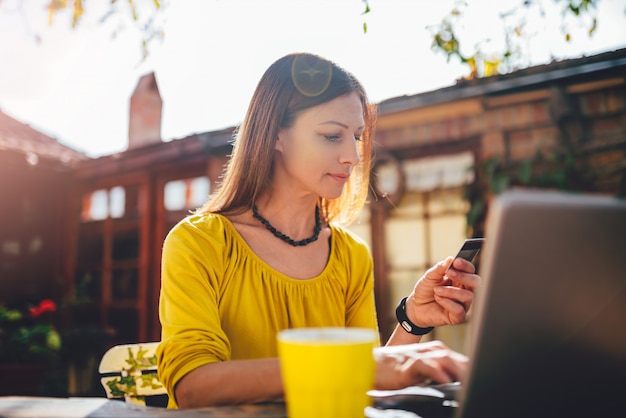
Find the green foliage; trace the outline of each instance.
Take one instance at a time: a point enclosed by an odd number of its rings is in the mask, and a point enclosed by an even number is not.
[[[528,33],[527,25],[532,11],[542,18],[546,18],[545,0],[520,0],[519,4],[511,9],[500,14],[502,35],[505,42],[504,50],[487,53],[484,49],[484,42],[480,42],[473,47],[472,52],[463,53],[465,45],[457,33],[457,29],[462,21],[465,9],[473,6],[471,2],[457,0],[454,7],[442,21],[438,24],[431,26],[433,40],[431,46],[433,51],[445,54],[448,61],[453,57],[458,58],[460,62],[469,66],[470,73],[466,78],[484,77],[492,75],[511,72],[521,68],[524,56],[524,50],[527,40],[536,34]],[[598,23],[596,15],[597,6],[600,0],[552,0],[561,6],[561,30],[566,41],[572,42],[571,27],[568,20],[572,16],[578,23],[587,24],[587,36],[592,36],[597,28]],[[491,26],[497,31],[496,25]]]
[[[590,0],[582,0],[580,1],[571,1],[567,2],[566,6],[566,10],[568,10],[574,14],[574,15],[578,16],[582,13],[587,12],[593,7],[595,7],[595,3],[598,1]]]
[[[140,348],[137,352],[137,356],[135,357],[131,347],[129,347],[128,350],[129,355],[125,362],[130,365],[130,370],[139,369],[143,369],[158,365],[157,364],[157,359],[155,354],[149,357],[145,356],[148,350]]]
[[[137,395],[137,390],[134,376],[130,375],[126,376],[118,377],[107,382],[107,385],[111,391],[111,395],[115,397],[122,397],[129,394]]]
[[[122,397],[130,395],[134,396],[138,396],[138,389],[137,384],[139,381],[141,388],[159,389],[163,387],[159,381],[157,375],[153,373],[143,374],[140,371],[152,368],[157,365],[157,358],[155,354],[151,356],[145,356],[149,351],[140,347],[135,356],[132,347],[128,347],[128,357],[124,360],[129,367],[125,369],[126,375],[110,379],[106,384],[110,390],[113,397]]]
[[[365,8],[361,15],[365,15],[370,13],[371,11],[368,0],[362,0],[365,6]],[[365,21],[363,24],[363,33],[367,33],[367,24]]]
[[[39,362],[48,363],[56,360],[62,347],[61,337],[55,328],[52,315],[56,310],[56,304],[50,300],[44,299],[39,305],[18,309],[0,306],[0,362],[13,363],[26,363]]]
[[[589,36],[593,35],[598,25],[596,10],[599,0],[519,0],[519,4],[501,14],[502,32],[507,44],[502,51],[491,53],[484,52],[482,42],[473,48],[473,52],[462,53],[465,42],[459,37],[456,29],[463,18],[465,8],[474,7],[471,1],[457,0],[448,15],[439,23],[432,26],[432,50],[445,54],[449,61],[454,56],[471,69],[468,78],[488,76],[518,70],[523,47],[529,37],[535,35],[527,33],[527,24],[529,12],[534,11],[545,17],[545,2],[550,1],[560,5],[562,22],[561,26],[564,37],[568,42],[572,41],[570,26],[566,21],[571,17],[587,25],[587,32]],[[141,47],[145,58],[148,54],[151,42],[157,39],[163,39],[164,34],[162,18],[168,2],[156,0],[110,0],[110,10],[99,20],[103,22],[115,15],[122,16],[128,15],[136,28],[142,34]],[[48,6],[50,25],[57,15],[65,11],[71,11],[71,27],[77,27],[95,0],[75,0],[71,2],[64,0],[51,0]],[[361,15],[365,16],[372,12],[369,0],[361,0],[364,7]],[[368,32],[368,24],[364,21],[362,25],[363,34]],[[493,25],[494,33],[500,29]]]
[[[100,22],[104,22],[115,15],[119,16],[129,14],[135,27],[142,35],[141,43],[144,59],[147,57],[149,50],[149,44],[156,39],[162,39],[164,35],[162,26],[162,22],[158,19],[166,5],[167,2],[162,2],[158,0],[145,0],[141,1],[133,0],[120,1],[116,0],[110,0],[110,9],[105,15],[101,17]],[[73,0],[71,3],[66,0],[51,0],[48,5],[49,19],[49,25],[54,24],[54,18],[60,13],[70,10],[72,14],[71,23],[72,28],[76,28],[84,17],[85,11],[89,11],[87,8],[96,1],[94,0]]]
[[[476,175],[476,181],[467,187],[463,197],[469,202],[470,207],[466,216],[466,222],[468,236],[478,236],[483,233],[482,229],[489,203],[489,199],[493,196],[501,194],[505,190],[515,187],[550,189],[566,191],[589,191],[593,189],[593,175],[588,172],[587,168],[581,159],[566,151],[538,149],[533,156],[521,161],[507,163],[501,157],[492,157],[482,162],[474,168]]]

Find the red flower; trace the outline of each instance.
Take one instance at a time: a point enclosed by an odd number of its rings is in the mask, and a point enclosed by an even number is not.
[[[49,299],[43,299],[37,307],[30,307],[29,312],[31,317],[37,317],[46,312],[53,312],[56,310],[56,306],[55,302]]]

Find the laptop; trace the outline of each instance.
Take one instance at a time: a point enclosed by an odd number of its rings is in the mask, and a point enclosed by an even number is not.
[[[374,398],[374,405],[415,411],[424,418],[445,417],[465,418],[569,417],[626,417],[626,200],[607,196],[524,189],[505,191],[491,202],[485,230],[486,240],[480,258],[480,274],[483,280],[469,318],[468,375],[455,391],[436,400],[412,396],[386,397]]]

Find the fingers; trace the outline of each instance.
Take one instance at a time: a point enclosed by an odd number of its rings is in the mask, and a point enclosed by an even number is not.
[[[426,271],[421,280],[429,282],[433,285],[450,285],[451,281],[456,286],[465,288],[476,289],[479,285],[480,281],[480,277],[475,274],[475,266],[470,262],[461,258],[454,258],[450,256],[439,262]],[[448,269],[449,265],[453,268]]]
[[[386,390],[400,389],[408,386],[426,384],[431,382],[440,383],[445,383],[462,380],[466,374],[468,359],[465,355],[451,350],[440,341],[428,341],[430,342],[393,346],[377,347],[375,354],[377,365],[376,388]]]
[[[470,273],[474,273],[475,271],[475,266],[470,262],[462,258],[457,258],[453,260],[452,268],[456,270],[465,272]]]
[[[471,305],[474,298],[474,293],[472,289],[468,289],[451,286],[439,286],[433,289],[435,295],[435,301],[438,303],[444,299],[450,299],[463,306],[468,310]]]
[[[469,289],[473,291],[477,289],[480,285],[480,276],[473,274],[473,264],[472,267],[472,272],[468,272],[454,269],[449,270],[444,277],[444,283],[452,283],[452,285],[463,289]]]
[[[430,351],[445,350],[449,349],[444,343],[438,340],[432,340],[430,341],[410,344],[392,345],[382,346],[374,348],[374,354],[376,358],[381,358],[385,355],[398,354],[402,354],[409,355],[417,353],[421,353]]]
[[[447,325],[452,325],[464,323],[467,319],[468,312],[471,305],[472,298],[465,302],[459,300],[437,295],[436,293],[435,298],[436,303],[440,306],[445,313],[446,321]],[[462,298],[467,300],[468,298]]]
[[[406,379],[403,384],[407,386],[432,382],[439,383],[447,383],[460,380],[465,374],[467,367],[467,358],[463,355],[452,351],[448,349],[437,349],[439,350],[428,351],[420,353],[409,358],[404,364],[402,368],[403,378]]]
[[[443,260],[437,263],[426,271],[424,275],[421,280],[425,280],[433,282],[438,284],[442,279],[448,267],[453,261],[453,257],[450,256]]]
[[[475,268],[471,262],[458,258],[448,257],[430,268],[416,284],[406,303],[407,316],[415,324],[421,327],[458,324],[466,322],[468,312],[474,300],[474,292],[479,288],[481,279],[475,272]],[[454,261],[454,269],[447,269]]]
[[[479,287],[480,281],[480,277],[474,274],[468,274],[453,270],[448,271],[451,283],[447,283],[442,286],[438,286],[433,289],[435,302],[446,312],[448,318],[449,324],[456,324],[464,322],[467,318],[467,314],[473,302],[475,290]]]
[[[466,375],[469,362],[468,357],[460,353],[447,349],[445,350],[440,350],[433,353],[436,359],[438,365],[445,372],[449,379],[448,381],[460,381],[464,379]],[[444,382],[432,379],[439,383],[446,383]]]
[[[446,286],[440,286],[433,288],[435,300],[443,309],[456,317],[460,320],[464,320],[466,315],[472,304],[475,296],[474,292],[479,285],[480,278],[475,275],[459,275],[464,279],[459,279],[459,283]],[[459,323],[455,321],[454,323]]]

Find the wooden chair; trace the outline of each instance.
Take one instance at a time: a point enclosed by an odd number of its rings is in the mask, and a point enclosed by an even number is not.
[[[165,388],[158,378],[156,350],[158,342],[141,343],[118,345],[111,348],[103,355],[99,365],[100,380],[108,398],[124,398],[126,402],[142,405],[167,406],[167,394]],[[156,402],[146,401],[150,398],[155,398]]]

